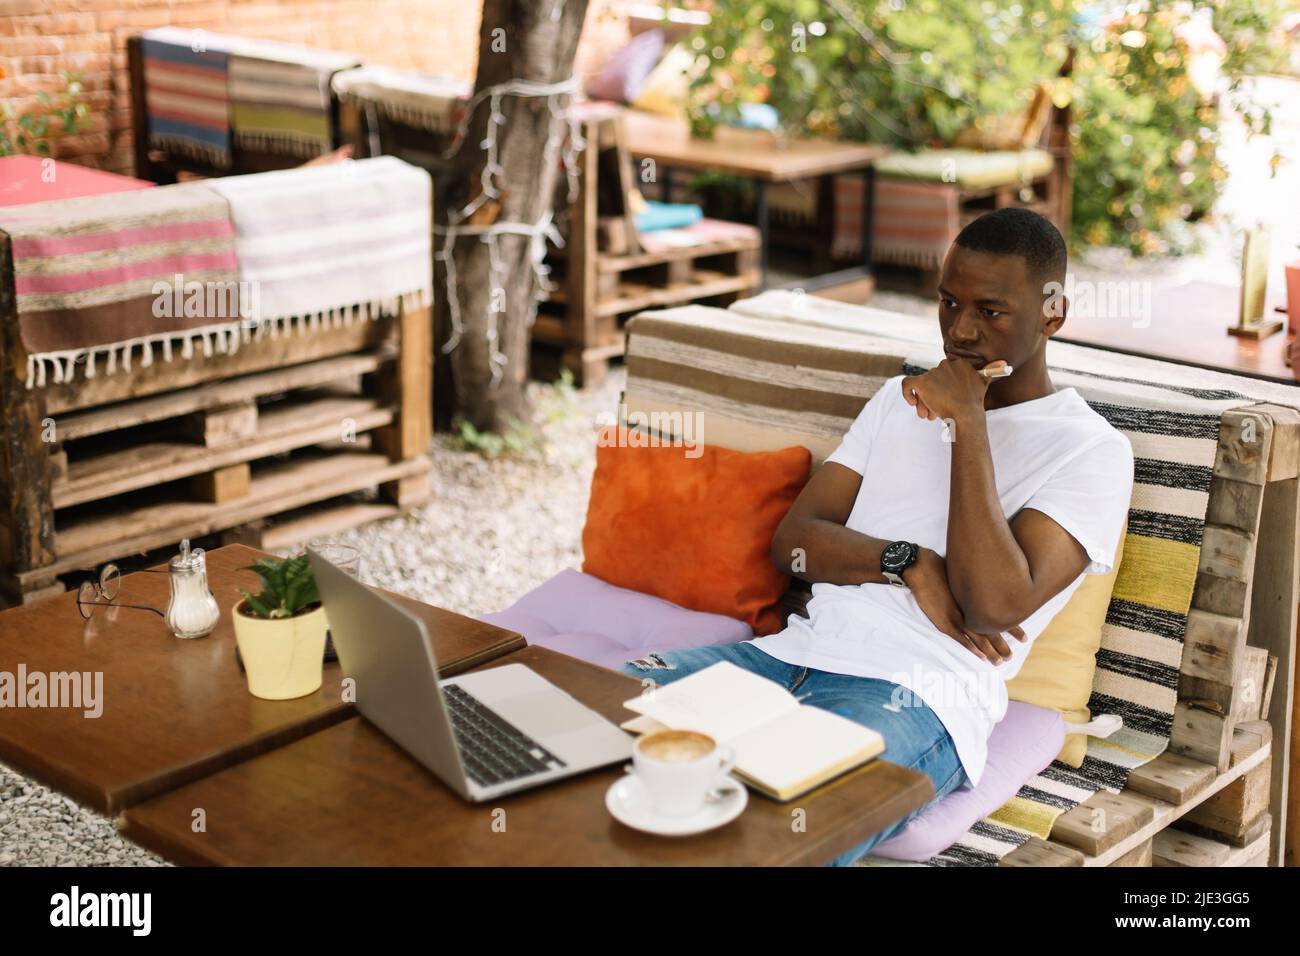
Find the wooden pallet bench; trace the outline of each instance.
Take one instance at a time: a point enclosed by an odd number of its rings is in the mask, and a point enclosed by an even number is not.
[[[1131,773],[1124,789],[1117,795],[1104,790],[1055,819],[1048,841],[1035,837],[1002,859],[1000,866],[1267,865],[1272,820],[1265,797],[1252,816],[1241,846],[1233,847],[1224,834],[1212,832],[1200,835],[1178,828],[1200,807],[1256,772],[1252,784],[1261,779],[1266,785],[1270,773],[1271,729],[1266,720],[1241,724],[1234,735],[1229,769],[1219,774],[1214,766],[1167,752]],[[1176,862],[1193,857],[1203,862]]]
[[[1054,820],[1046,839],[1033,838],[1002,859],[1003,865],[1133,865],[1136,859],[1176,865],[1191,857],[1233,864],[1293,865],[1300,845],[1300,769],[1291,755],[1300,727],[1295,689],[1300,553],[1300,410],[1286,405],[1247,401],[1218,413],[1218,434],[1208,478],[1208,498],[1189,608],[1164,713],[1171,711],[1165,753],[1130,772],[1122,791],[1101,790]],[[690,341],[699,349],[690,366],[711,371],[689,400],[716,444],[751,452],[803,443],[817,460],[839,442],[823,426],[801,428],[796,419],[803,407],[777,389],[738,403],[731,383],[759,381],[769,363],[747,359],[749,340],[762,343],[766,356],[781,348],[784,361],[822,388],[841,387],[846,355],[880,356],[901,365],[920,320],[839,306],[814,313],[816,299],[800,312],[779,292],[721,310],[701,309],[643,313],[629,321],[628,385],[622,400],[630,413],[674,412],[683,400],[675,391],[686,369],[669,367],[663,342]],[[811,589],[796,581],[781,600],[785,614],[803,614]],[[1162,575],[1161,559],[1136,549],[1123,560],[1139,562],[1142,574]],[[862,373],[860,389],[869,394],[881,381]],[[1129,363],[1119,374],[1136,378],[1141,370]],[[706,336],[682,337],[693,328],[708,330]],[[888,328],[887,342],[871,337]],[[779,418],[776,435],[766,423]]]
[[[699,302],[722,305],[753,293],[760,287],[760,233],[754,226],[706,219],[685,228],[637,235],[627,196],[635,187],[620,113],[596,112],[584,121],[585,149],[578,155],[579,189],[575,201],[568,207],[566,245],[547,249],[555,288],[541,304],[533,329],[534,363],[540,369],[556,364],[570,371],[579,385],[600,383],[606,375],[609,361],[624,354],[623,321],[640,310]]]
[[[7,508],[0,534],[0,600],[9,604],[28,603],[64,589],[62,577],[190,538],[226,532],[245,537],[277,515],[293,512],[293,522],[278,532],[282,547],[295,543],[293,529],[308,537],[420,505],[430,495],[431,369],[432,317],[427,307],[298,334],[285,331],[252,338],[235,352],[170,361],[29,389],[25,381],[26,358],[17,330],[9,238],[0,232],[0,344],[5,466],[0,486]],[[354,496],[373,490],[380,500],[360,503]]]
[[[1032,841],[1005,857],[1002,865],[1112,865],[1151,839],[1155,865],[1161,865],[1161,852],[1180,858],[1197,849],[1202,860],[1219,860],[1215,865],[1284,865],[1293,863],[1298,797],[1291,765],[1294,733],[1297,608],[1297,509],[1300,504],[1300,413],[1290,408],[1259,403],[1223,412],[1196,584],[1184,640],[1177,700],[1168,751],[1130,774],[1125,789],[1116,795],[1103,790],[1056,820],[1049,841]],[[1242,793],[1229,810],[1216,815],[1197,812],[1210,800],[1231,788]],[[1190,836],[1178,828],[1196,828]],[[1209,843],[1221,844],[1213,854]]]
[[[624,355],[623,319],[643,309],[699,302],[723,305],[755,291],[759,285],[759,232],[751,226],[707,220],[698,223],[698,232],[710,237],[690,246],[665,243],[653,233],[641,238],[642,250],[618,255],[597,252],[592,263],[582,254],[570,258],[557,249],[550,258],[558,286],[542,305],[533,328],[534,343],[561,350],[561,363],[573,373],[579,385],[602,381],[610,358]],[[691,233],[691,229],[669,231],[678,235]]]

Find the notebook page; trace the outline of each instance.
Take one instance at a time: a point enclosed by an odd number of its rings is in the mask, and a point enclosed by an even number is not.
[[[731,740],[736,753],[736,769],[766,787],[778,792],[794,789],[804,782],[825,775],[829,769],[842,765],[856,756],[859,760],[882,751],[885,743],[879,733],[831,712],[808,706],[801,706]]]
[[[729,662],[721,661],[680,680],[645,693],[623,703],[629,710],[648,716],[673,729],[693,730],[707,734],[719,742],[729,742],[737,736],[786,713],[799,710],[796,699],[775,682],[751,673]]]

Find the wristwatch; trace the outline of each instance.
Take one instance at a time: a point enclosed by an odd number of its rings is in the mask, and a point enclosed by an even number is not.
[[[919,547],[914,543],[900,540],[891,543],[882,551],[880,561],[882,574],[891,585],[905,587],[906,583],[901,575],[916,562],[919,552]]]

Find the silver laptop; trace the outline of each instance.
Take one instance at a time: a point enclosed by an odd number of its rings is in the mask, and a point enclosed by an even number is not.
[[[508,664],[439,681],[434,653],[424,622],[388,598],[356,580],[308,548],[309,559],[317,581],[342,671],[355,681],[355,700],[358,711],[460,795],[476,803],[630,758],[631,738],[622,730],[522,664]]]

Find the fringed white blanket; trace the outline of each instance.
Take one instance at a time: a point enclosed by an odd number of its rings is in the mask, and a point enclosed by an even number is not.
[[[357,316],[376,317],[405,308],[428,307],[432,298],[432,184],[427,172],[390,156],[208,181],[206,185],[229,201],[240,278],[255,294],[252,318],[275,334],[281,322],[299,331],[352,322]]]
[[[391,121],[437,133],[450,134],[456,131],[472,93],[469,85],[453,78],[396,70],[385,66],[367,65],[335,74],[332,79],[333,90],[341,98],[348,98],[374,109]]]

